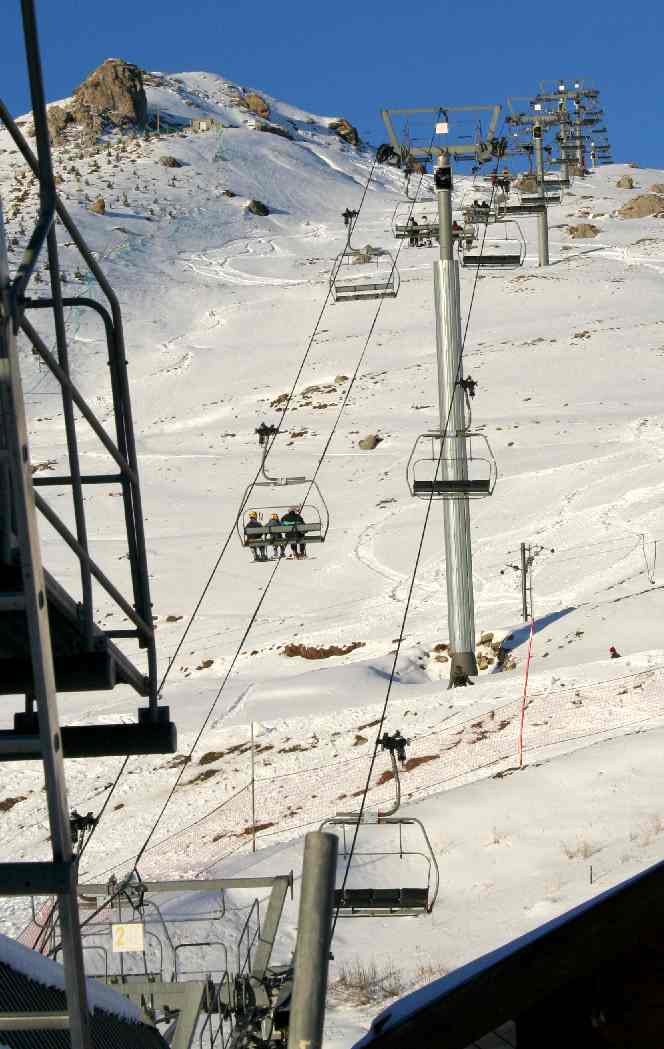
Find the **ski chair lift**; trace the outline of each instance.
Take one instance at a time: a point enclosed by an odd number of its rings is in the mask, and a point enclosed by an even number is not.
[[[245,489],[236,520],[236,530],[243,547],[253,549],[270,546],[277,547],[292,543],[307,545],[325,541],[329,527],[329,511],[322,492],[315,478],[304,476],[270,476],[266,470],[266,458],[272,442],[279,434],[279,428],[262,423],[256,430],[262,452],[261,467],[259,478]],[[304,522],[282,522],[282,516],[293,508],[297,508]],[[292,487],[301,491],[289,501],[285,501],[280,491]],[[278,498],[263,501],[262,495],[267,490],[280,493]],[[257,498],[257,505],[248,506],[253,495]],[[278,520],[273,519],[276,513]]]
[[[485,188],[465,193],[461,201],[460,209],[465,221],[475,224],[492,224],[501,220],[505,212],[507,204],[507,197],[501,192],[494,193],[492,200]]]
[[[545,177],[543,184],[543,193],[532,193],[532,191],[523,191],[519,194],[521,204],[536,206],[543,203],[548,206],[561,203],[562,199],[561,186],[560,180],[556,179],[547,180]]]
[[[491,235],[477,241],[469,247],[463,240],[459,240],[459,257],[463,267],[490,268],[498,268],[502,269],[517,268],[524,264],[526,253],[526,242],[520,227],[516,221],[496,221],[491,227]]]
[[[354,301],[364,301],[396,297],[399,289],[400,278],[393,255],[385,249],[368,246],[358,249],[348,246],[335,260],[329,280],[333,302]]]
[[[392,217],[391,228],[395,239],[408,239],[416,237],[418,241],[426,241],[431,242],[439,239],[439,226],[437,204],[435,199],[415,203],[408,201],[402,201],[397,204]],[[415,220],[416,226],[410,223],[411,216]]]
[[[441,434],[438,430],[418,435],[407,464],[407,483],[412,496],[422,498],[477,498],[491,496],[494,491],[498,475],[497,464],[487,436],[474,430],[447,434],[441,453]],[[465,443],[466,461],[460,460],[461,442]]]
[[[320,828],[337,834],[340,840],[339,859],[344,884],[334,890],[334,905],[340,917],[415,916],[432,913],[439,891],[439,867],[426,830],[419,818],[397,816],[401,798],[398,762],[405,763],[407,741],[397,730],[391,737],[386,731],[380,740],[381,749],[390,754],[396,798],[386,812],[362,812],[340,813],[324,821]],[[367,887],[367,871],[377,864],[384,872],[388,864],[404,864],[398,878],[389,879],[397,884]],[[417,885],[404,887],[402,870],[417,871]],[[394,843],[390,848],[379,846],[387,835]],[[409,839],[415,837],[417,848],[411,848]],[[349,883],[363,881],[361,888]],[[376,841],[367,849],[364,842]],[[360,842],[360,849],[353,847]]]

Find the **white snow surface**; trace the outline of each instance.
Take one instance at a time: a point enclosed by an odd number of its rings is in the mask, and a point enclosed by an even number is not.
[[[0,933],[0,963],[5,964],[15,971],[46,987],[54,988],[61,991],[65,991],[64,970],[62,965],[28,948]],[[99,1009],[122,1020],[138,1023],[143,1022],[141,1010],[122,995],[95,980],[89,978],[86,982],[89,1006],[93,1009]]]
[[[664,179],[664,172],[612,165],[573,185],[560,206],[549,209],[552,266],[537,269],[535,223],[522,221],[529,249],[523,270],[480,273],[466,340],[465,371],[479,382],[472,420],[490,439],[501,472],[494,496],[471,504],[476,625],[499,640],[509,635],[516,669],[500,674],[493,663],[472,688],[447,692],[447,670],[433,646],[448,641],[441,513],[435,505],[425,541],[385,725],[411,738],[403,811],[424,820],[441,870],[440,895],[431,918],[339,920],[325,1044],[338,1049],[360,1038],[384,1000],[356,1006],[337,981],[345,966],[396,964],[404,991],[499,947],[662,856],[663,600],[656,546],[664,533],[664,314],[664,225],[661,219],[621,220],[615,213],[622,203]],[[270,121],[290,130],[292,140],[252,129],[237,102],[238,86],[210,73],[167,75],[147,88],[151,109],[174,119],[210,114],[228,127],[197,135],[186,129],[81,158],[74,143],[54,150],[60,193],[113,282],[123,308],[161,670],[165,669],[224,542],[259,459],[254,427],[280,418],[270,403],[290,389],[327,293],[327,276],[346,239],[340,213],[359,204],[374,159],[371,150],[344,145],[321,118],[270,98]],[[296,897],[286,910],[276,961],[286,958],[294,942],[303,833],[337,811],[359,804],[404,610],[426,506],[408,495],[403,473],[415,436],[436,426],[435,343],[431,279],[436,250],[402,248],[400,295],[384,304],[318,477],[332,516],[329,537],[306,561],[281,563],[227,685],[213,701],[271,571],[231,542],[162,692],[179,727],[178,753],[185,756],[214,701],[212,716],[140,867],[144,877],[296,872]],[[316,467],[367,339],[376,303],[327,305],[269,466],[274,475],[310,474]],[[181,767],[167,757],[132,758],[82,864],[84,880],[127,872]],[[37,764],[2,765],[2,854],[37,860],[48,855],[48,822]],[[61,408],[49,377],[23,348],[32,460],[41,470],[67,471]],[[73,379],[112,430],[105,347],[98,321],[71,309],[68,325]],[[91,549],[114,580],[128,585],[122,511],[114,491],[97,487],[87,499]],[[513,773],[528,634],[521,625],[517,562],[521,540],[540,546],[534,573],[536,630],[525,726],[525,769]],[[399,173],[376,167],[353,240],[394,249],[389,220],[403,193]],[[60,696],[62,723],[134,719],[138,700],[129,690]],[[121,760],[67,761],[70,806],[98,812]],[[16,180],[21,166],[7,134],[0,136],[0,186],[9,223],[12,266],[25,242],[11,202],[22,191],[21,215],[35,209],[36,193]],[[415,865],[363,858],[353,869],[354,884],[417,884]],[[80,584],[74,563],[45,524],[42,529],[44,563],[76,596]],[[63,264],[71,294],[99,295],[59,227]],[[347,655],[316,663],[282,654],[291,642],[315,646],[363,644]],[[99,473],[109,465],[94,437],[79,428],[83,469]],[[24,901],[2,900],[4,930],[15,935],[28,920]],[[257,853],[251,853],[250,723],[255,732]],[[378,782],[388,763],[380,757],[372,779],[369,805],[386,804],[393,785]],[[244,919],[246,897],[230,895],[229,951]],[[98,618],[109,628],[128,625],[97,589]],[[571,240],[567,227],[585,220],[599,227],[593,240]],[[253,503],[268,510],[291,495],[256,489]],[[462,309],[468,315],[475,274],[461,271]],[[479,193],[469,176],[458,175],[454,200]],[[244,209],[251,197],[265,201],[272,213],[259,218]],[[358,440],[370,432],[384,437],[374,452],[359,449]],[[85,196],[106,198],[106,215],[90,215]],[[71,522],[66,498],[49,489],[57,509]],[[634,176],[635,191],[616,188],[624,173]],[[177,157],[181,168],[160,166],[163,153]],[[53,343],[42,316],[31,319]],[[611,643],[623,658],[608,661]]]

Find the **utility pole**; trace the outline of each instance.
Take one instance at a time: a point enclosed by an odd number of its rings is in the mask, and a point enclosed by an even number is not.
[[[459,270],[458,263],[453,257],[452,218],[452,174],[449,153],[441,152],[434,175],[438,203],[440,259],[434,263],[434,283],[441,447],[440,468],[443,480],[468,480],[464,392],[461,383],[463,379]],[[466,495],[443,499],[443,508],[450,659],[450,687],[467,685],[470,678],[478,674],[475,652],[475,634],[469,499]]]
[[[521,579],[522,603],[522,616],[525,623],[529,620],[528,608],[528,599],[527,578],[528,564],[526,552],[526,544],[522,542],[520,545]]]
[[[322,1043],[330,952],[332,917],[338,846],[338,837],[334,834],[317,831],[308,833],[305,838],[304,857],[295,958],[294,978],[290,1014],[288,1049],[320,1049]]]
[[[533,138],[535,155],[538,195],[541,200],[541,206],[537,214],[538,236],[538,258],[540,267],[549,265],[548,217],[545,199],[544,172],[542,132],[542,127],[539,123],[533,126]]]

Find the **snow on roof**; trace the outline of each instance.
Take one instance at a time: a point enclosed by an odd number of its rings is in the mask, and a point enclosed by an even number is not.
[[[65,991],[64,969],[62,965],[0,933],[0,963],[46,987],[54,988],[61,991]],[[138,1023],[142,1022],[142,1016],[139,1008],[122,995],[110,989],[93,979],[86,979],[90,1009],[99,1009],[122,1020]]]

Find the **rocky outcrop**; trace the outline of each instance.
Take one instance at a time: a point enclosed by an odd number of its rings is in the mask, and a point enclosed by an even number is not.
[[[649,192],[660,195],[664,195],[664,183],[656,183],[649,187]]]
[[[272,134],[291,140],[293,139],[293,135],[287,129],[280,125],[264,121],[256,121],[256,130]]]
[[[143,82],[142,72],[137,66],[120,59],[108,59],[88,76],[74,92],[73,114],[79,123],[97,130],[108,124],[119,126],[126,125],[144,126],[147,118],[147,102]]]
[[[75,119],[73,113],[69,110],[57,105],[51,105],[47,110],[47,119],[51,141],[58,143],[65,127],[73,123]]]
[[[337,134],[342,140],[355,147],[360,144],[360,138],[356,128],[349,123],[345,118],[339,117],[329,122],[329,128]]]
[[[88,210],[96,214],[105,214],[106,209],[106,205],[105,201],[103,197],[99,196],[95,201],[91,203]]]
[[[246,109],[260,117],[265,118],[269,118],[270,114],[270,107],[266,100],[257,92],[248,92],[242,96],[242,98],[239,103],[241,107]]]
[[[374,450],[382,440],[381,436],[374,434],[369,434],[358,442],[358,446],[363,450]]]
[[[261,216],[266,216],[270,214],[270,211],[266,204],[252,198],[246,206],[246,210],[253,214]]]
[[[590,223],[582,223],[568,227],[568,234],[574,239],[591,239],[595,237],[599,234],[600,230],[598,227]]]
[[[161,155],[159,158],[159,163],[163,166],[169,168],[178,168],[182,167],[182,162],[176,158],[170,155]]]
[[[616,184],[618,188],[625,189],[634,189],[634,181],[632,177],[627,175],[625,175],[618,179]]]
[[[617,213],[619,217],[627,219],[632,218],[642,218],[651,216],[664,215],[664,195],[655,193],[646,193],[632,198],[621,207]]]

